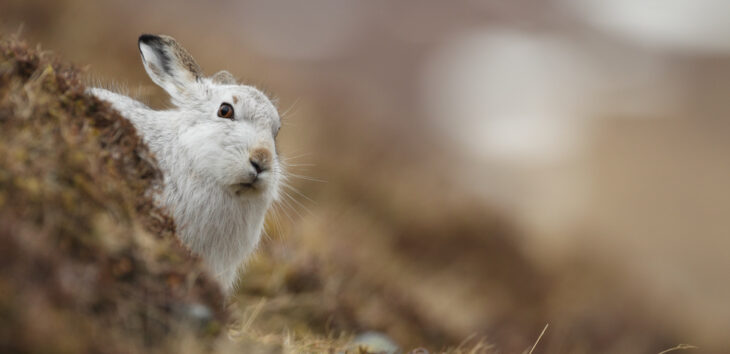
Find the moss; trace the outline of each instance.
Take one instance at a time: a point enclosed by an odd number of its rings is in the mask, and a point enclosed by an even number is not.
[[[32,49],[16,38],[0,37],[0,291],[0,352],[145,352],[152,348],[163,348],[181,332],[196,335],[203,344],[216,338],[221,332],[221,324],[227,321],[219,289],[201,270],[199,263],[176,239],[172,220],[153,203],[150,191],[160,190],[161,174],[131,124],[116,113],[106,104],[84,93],[78,70],[41,51]],[[190,308],[207,308],[202,318]]]

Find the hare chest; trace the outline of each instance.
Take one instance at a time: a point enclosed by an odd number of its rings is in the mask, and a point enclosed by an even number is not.
[[[234,195],[215,186],[201,187],[199,183],[189,181],[183,179],[168,179],[165,184],[162,203],[174,217],[178,235],[185,244],[195,253],[202,256],[209,270],[219,281],[224,291],[228,293],[234,285],[238,271],[242,264],[257,247],[263,226],[260,221],[265,217],[266,208],[259,205],[254,200],[238,198]]]

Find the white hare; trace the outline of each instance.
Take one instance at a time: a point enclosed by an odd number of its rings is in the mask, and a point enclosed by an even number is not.
[[[138,43],[144,67],[151,79],[169,93],[176,109],[156,111],[129,97],[100,88],[89,88],[90,93],[111,103],[114,108],[131,121],[156,157],[164,177],[164,188],[159,201],[173,215],[179,237],[192,251],[201,256],[226,293],[230,293],[236,279],[239,267],[255,249],[260,239],[266,213],[272,202],[278,198],[279,188],[283,174],[276,148],[275,140],[280,127],[280,118],[274,105],[262,92],[250,86],[237,84],[230,73],[222,71],[209,78],[204,76],[200,68],[187,51],[170,36],[145,34],[139,37]]]

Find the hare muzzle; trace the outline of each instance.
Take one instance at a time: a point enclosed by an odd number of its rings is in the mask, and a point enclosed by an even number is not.
[[[271,170],[272,158],[272,154],[270,150],[266,148],[256,148],[250,152],[250,158],[243,174],[239,182],[234,185],[234,188],[237,195],[241,195],[243,192],[252,191],[259,191],[266,188],[266,173]]]

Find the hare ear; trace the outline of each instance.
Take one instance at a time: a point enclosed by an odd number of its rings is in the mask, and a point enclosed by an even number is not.
[[[218,72],[211,77],[212,82],[217,84],[226,85],[234,85],[237,83],[233,75],[229,72],[225,70],[223,70]]]
[[[199,82],[202,76],[202,71],[199,66],[188,52],[178,44],[174,38],[163,35],[158,36],[156,35],[144,34],[139,37],[138,43],[144,67],[151,79],[158,85],[164,89],[175,99],[181,99],[192,94],[191,89],[194,83]]]

